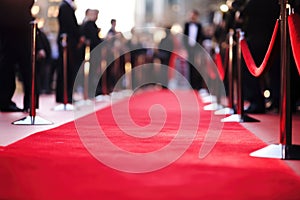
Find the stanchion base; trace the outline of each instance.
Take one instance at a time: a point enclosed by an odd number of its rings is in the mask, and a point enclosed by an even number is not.
[[[207,111],[213,111],[218,110],[223,108],[223,106],[217,103],[213,103],[205,106],[204,107],[203,109]]]
[[[17,125],[50,125],[54,123],[52,122],[51,122],[42,118],[38,116],[32,117],[34,116],[29,116],[25,117],[19,120],[12,122],[12,124]]]
[[[111,100],[111,97],[108,95],[99,95],[95,97],[96,102],[103,102],[101,101],[107,102]]]
[[[231,115],[222,119],[221,118],[221,122],[242,122],[242,120],[241,115],[237,114],[232,114],[234,115]]]
[[[122,90],[121,94],[122,94],[123,97],[129,97],[133,95],[133,91],[129,89],[125,89],[127,90]]]
[[[216,115],[230,115],[234,114],[234,109],[226,107],[227,108],[223,108],[219,110],[217,110],[213,113]]]
[[[225,118],[221,119],[221,122],[258,122],[260,121],[256,119],[248,116],[247,115],[243,115],[243,116],[238,114],[234,114]]]
[[[251,153],[250,152],[250,156],[254,157],[267,158],[283,159],[290,160],[300,160],[300,146],[298,145],[288,145],[276,144],[272,144],[268,146],[258,150]]]
[[[202,97],[202,98],[210,95],[206,89],[200,89],[198,92],[199,96]]]
[[[79,106],[90,105],[94,102],[93,101],[89,99],[85,100],[81,100],[77,102],[76,101],[76,106]]]
[[[209,96],[201,97],[203,103],[215,103],[217,100],[216,96],[210,95]]]
[[[275,145],[277,144],[272,144],[268,146],[258,150],[251,153],[250,152],[250,156],[254,157],[269,158],[273,158],[282,159],[283,157],[283,146],[281,144]]]
[[[74,106],[71,104],[59,104],[61,105],[58,105],[52,109],[55,111],[73,111],[74,110]]]

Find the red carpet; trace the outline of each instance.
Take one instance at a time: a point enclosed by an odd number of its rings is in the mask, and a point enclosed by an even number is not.
[[[182,92],[179,97],[167,91],[142,93],[133,97],[129,101],[123,101],[96,113],[99,124],[95,124],[93,114],[80,119],[77,123],[71,122],[51,130],[38,133],[7,147],[0,147],[0,199],[118,199],[122,200],[133,199],[231,199],[300,199],[300,178],[281,160],[254,158],[248,154],[267,145],[237,123],[226,123],[223,127],[211,113],[200,108],[192,101],[194,94]],[[120,149],[112,148],[107,142],[106,137]],[[137,172],[150,171],[145,173],[127,173],[118,170]],[[84,144],[93,153],[95,158],[85,149]],[[128,120],[128,112],[136,125]],[[208,155],[203,158],[199,158],[199,153],[202,146],[201,156]],[[167,165],[170,161],[170,165],[159,169],[162,164]],[[99,134],[99,126],[103,131],[104,135]],[[223,129],[220,135],[218,131],[219,127]],[[161,106],[151,106],[159,103]],[[95,157],[99,159],[104,162],[98,161]]]

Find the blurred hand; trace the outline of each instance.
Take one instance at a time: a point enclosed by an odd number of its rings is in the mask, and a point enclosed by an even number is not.
[[[46,53],[44,49],[42,49],[38,51],[37,55],[37,59],[45,59],[46,57]]]

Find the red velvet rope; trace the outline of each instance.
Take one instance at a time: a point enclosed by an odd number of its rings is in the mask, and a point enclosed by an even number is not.
[[[300,76],[300,15],[298,14],[293,14],[289,16],[288,17],[288,22],[290,37],[293,54],[298,71],[298,72]]]
[[[224,70],[222,59],[220,53],[216,53],[214,58],[218,71],[220,79],[223,81],[225,76],[225,68]]]
[[[246,64],[249,71],[253,76],[258,77],[263,73],[268,65],[270,56],[272,52],[276,40],[279,24],[277,19],[275,26],[270,43],[266,54],[261,65],[258,68],[256,65],[254,61],[250,51],[247,43],[245,39],[242,39],[240,45],[241,43],[241,48],[242,54],[244,58]]]

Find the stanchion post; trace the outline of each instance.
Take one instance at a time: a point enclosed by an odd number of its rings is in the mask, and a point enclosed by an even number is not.
[[[240,43],[244,36],[244,33],[240,30],[242,29],[238,29],[236,30],[237,34],[237,47],[236,51],[237,57],[236,55],[237,61],[237,84],[236,82],[237,88],[237,106],[236,110],[237,110],[236,114],[234,114],[221,120],[223,122],[258,122],[260,121],[249,116],[244,113],[244,108],[243,89],[242,70],[242,65],[241,67],[242,59],[241,47]]]
[[[23,118],[19,120],[12,122],[12,124],[17,125],[48,125],[53,124],[53,123],[38,116],[36,116],[36,56],[37,28],[37,21],[33,21],[30,23],[31,27],[31,37],[32,35],[31,42],[31,99],[29,116]]]
[[[125,86],[127,90],[132,90],[132,66],[131,62],[126,62],[125,67]]]
[[[102,62],[101,60],[101,65],[102,79],[100,80],[99,81],[103,80],[102,81],[102,91],[103,95],[108,95],[107,80],[107,72],[106,67],[107,69],[107,63],[106,58],[103,58]]]
[[[281,22],[280,26],[281,34],[281,93],[282,101],[281,99],[280,120],[280,143],[283,145],[290,145],[292,144],[292,140],[291,131],[292,133],[291,124],[291,102],[290,95],[291,97],[290,90],[290,56],[289,58],[290,52],[290,44],[288,40],[287,29],[287,12],[286,8],[288,3],[288,0],[282,0],[281,3]]]
[[[31,72],[31,101],[30,112],[29,114],[32,118],[34,124],[34,122],[36,114],[36,93],[36,88],[35,84],[36,76],[36,45],[37,27],[37,21],[34,21],[31,23],[32,27],[32,39],[31,62],[32,67]]]
[[[229,32],[229,55],[228,72],[228,81],[229,86],[228,101],[228,107],[232,109],[234,108],[234,86],[233,67],[233,44],[234,40],[233,38],[234,34],[234,30],[232,29],[230,29]]]
[[[222,94],[221,93],[221,85],[222,85],[221,81],[221,76],[219,76],[217,75],[214,80],[212,77],[211,82],[212,80],[211,86],[212,84],[212,88],[211,93],[215,96],[209,96],[211,100],[211,103],[203,107],[203,110],[210,111],[218,110],[223,108],[223,106],[221,104],[221,97],[226,95]],[[214,72],[217,74],[219,74],[219,71],[217,65],[214,69],[213,67]],[[220,51],[219,47],[215,47],[215,53],[218,54],[220,53]],[[205,100],[206,97],[202,98]],[[212,98],[215,97],[215,100]]]
[[[233,66],[233,55],[234,37],[233,39],[234,34],[234,30],[232,29],[230,29],[228,35],[228,42],[229,46],[228,57],[228,95],[228,105],[227,107],[216,111],[215,114],[217,115],[232,114],[235,112],[233,108],[234,108],[234,85]]]
[[[86,40],[85,54],[84,67],[84,100],[87,100],[88,98],[89,81],[89,77],[90,63],[90,40]]]
[[[291,75],[290,64],[290,54],[291,46],[289,38],[287,23],[288,10],[289,6],[288,0],[281,0],[281,24],[280,28],[281,32],[281,87],[281,93],[282,101],[281,99],[280,120],[280,144],[282,151],[282,159],[295,159],[300,160],[300,145],[292,145],[292,123],[291,100],[291,84],[290,80]]]
[[[56,106],[54,109],[55,111],[59,111],[63,110],[66,111],[70,111],[74,110],[74,106],[68,103],[68,77],[67,73],[68,63],[68,50],[67,37],[68,37],[66,33],[62,33],[64,34],[61,34],[61,43],[63,50],[63,104],[61,105]]]
[[[244,33],[240,30],[242,29],[237,29],[237,41],[238,39],[237,46],[237,50],[236,48],[237,54],[237,108],[236,112],[241,118],[242,120],[244,117],[244,100],[242,90],[243,86],[242,75],[242,68],[241,64],[242,60],[241,47],[240,42],[244,37]]]
[[[61,35],[62,39],[63,55],[63,102],[65,106],[68,102],[68,98],[67,83],[68,80],[67,75],[68,56],[67,43],[67,33],[66,35],[65,33]]]
[[[280,107],[280,144],[272,144],[264,148],[257,150],[249,155],[256,157],[273,158],[284,159],[296,160],[300,160],[300,145],[292,145],[292,120],[291,105],[290,72],[290,51],[291,47],[288,35],[287,20],[287,16],[288,0],[280,0],[280,6],[281,10],[280,19],[281,43],[281,97],[282,97]]]

